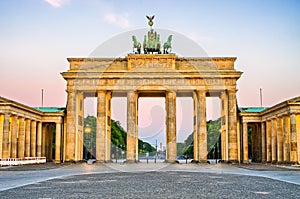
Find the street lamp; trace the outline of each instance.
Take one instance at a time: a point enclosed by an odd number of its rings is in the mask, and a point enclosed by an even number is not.
[[[88,143],[89,143],[87,147],[84,148],[87,148],[85,155],[85,158],[88,159],[88,154],[91,147],[91,135],[92,129],[89,124],[86,124],[85,129],[84,127],[84,131],[86,135],[85,137],[89,138],[88,139]]]

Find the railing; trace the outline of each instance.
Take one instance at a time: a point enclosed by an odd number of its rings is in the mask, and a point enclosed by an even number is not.
[[[46,157],[27,157],[23,158],[4,158],[0,159],[0,166],[15,166],[19,165],[34,164],[41,164],[46,163]]]

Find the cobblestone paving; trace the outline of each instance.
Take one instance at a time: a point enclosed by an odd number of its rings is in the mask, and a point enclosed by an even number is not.
[[[299,186],[283,182],[258,177],[224,174],[213,174],[170,171],[168,172],[125,173],[125,172],[109,174],[94,174],[71,176],[42,182],[13,189],[6,191],[0,192],[0,198],[92,198],[297,198],[300,190]]]
[[[299,198],[300,186],[298,182],[300,172],[298,168],[264,165],[260,164],[242,165],[228,165],[224,164],[210,165],[179,164],[181,165],[153,164],[108,164],[104,165],[98,164],[91,165],[83,164],[54,166],[54,164],[49,164],[30,167],[20,167],[14,171],[15,168],[0,169],[0,185],[4,186],[5,182],[9,182],[11,178],[15,178],[7,188],[0,192],[0,198]],[[284,180],[275,180],[280,178],[287,179],[283,176],[290,176],[295,183],[289,183]],[[26,182],[22,185],[16,185],[18,177]],[[29,183],[25,180],[28,178],[33,178]],[[279,176],[273,179],[267,176]],[[54,174],[56,174],[56,178],[51,178]]]

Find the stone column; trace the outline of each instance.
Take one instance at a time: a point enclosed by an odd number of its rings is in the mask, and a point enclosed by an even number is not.
[[[36,121],[31,121],[31,127],[30,142],[30,156],[32,157],[36,157]]]
[[[52,133],[52,126],[53,124],[51,123],[49,124],[47,124],[46,129],[46,135],[45,150],[45,154],[47,161],[52,161],[52,136],[53,138]]]
[[[222,160],[227,161],[228,161],[228,95],[226,91],[223,91],[221,94],[221,131],[221,150]]]
[[[47,129],[47,125],[49,124],[44,124],[46,123],[42,124],[42,148],[41,153],[42,157],[46,157],[46,143],[47,141],[46,142]]]
[[[3,137],[2,154],[2,158],[10,158],[11,149],[10,140],[10,115],[8,114],[4,114],[4,120],[3,133]]]
[[[0,160],[2,157],[2,150],[3,138],[3,134],[4,120],[4,115],[0,114]]]
[[[76,96],[74,89],[71,85],[73,81],[74,80],[69,80],[68,83],[68,91],[67,89],[68,94],[66,110],[66,117],[67,123],[66,132],[66,161],[74,161],[75,159],[75,154],[76,128],[77,130],[76,123],[76,110],[75,101],[76,103],[75,94]]]
[[[238,156],[237,147],[237,110],[236,95],[236,91],[234,90],[229,90],[228,93],[228,110],[229,114],[228,119],[228,129],[229,127],[228,136],[228,157],[229,161],[235,162],[239,161],[238,160],[237,154]]]
[[[263,120],[261,123],[261,147],[262,161],[263,163],[266,162],[266,136],[265,123]]]
[[[193,93],[193,126],[194,124],[193,129],[193,146],[194,152],[193,154],[195,163],[196,161],[197,163],[199,159],[198,158],[198,132],[197,123],[198,119],[197,114],[198,106],[197,93],[195,90]]]
[[[247,122],[243,122],[243,163],[249,163],[248,148],[248,126]]]
[[[111,93],[112,92],[108,91],[106,93],[106,100],[105,104],[106,110],[106,126],[105,143],[106,148],[105,151],[105,162],[110,162],[111,160]]]
[[[278,163],[282,163],[283,161],[283,136],[282,121],[282,117],[278,117],[276,121],[277,123],[277,161]]]
[[[24,118],[22,117],[20,118],[19,119],[19,126],[18,143],[18,157],[20,158],[24,158],[25,156],[25,133]]]
[[[283,119],[283,161],[286,162],[290,162],[290,120],[289,116],[284,116]]]
[[[133,91],[129,91],[127,94],[127,155],[126,153],[127,162],[136,162],[138,158],[138,153],[137,149],[138,145],[138,140],[137,142],[138,134],[137,135],[138,127],[137,112],[138,98],[137,93]]]
[[[267,162],[271,162],[272,160],[272,132],[271,128],[272,130],[272,125],[271,120],[269,120],[266,122],[267,136],[267,155],[266,153],[267,157]]]
[[[176,138],[176,92],[174,91],[167,91],[166,94],[166,143],[167,147],[166,154],[166,161],[172,163],[176,162],[177,153]]]
[[[13,115],[15,116],[12,116],[11,134],[11,158],[17,158],[17,143],[18,127],[18,121],[17,116]]]
[[[30,136],[31,138],[30,133],[31,121],[30,119],[26,119],[25,122],[25,157],[30,157]]]
[[[199,162],[206,163],[207,163],[207,136],[206,117],[206,91],[197,91],[198,105],[197,115],[198,121],[197,120],[198,129],[198,158]]]
[[[42,122],[38,122],[37,125],[37,157],[42,157]]]
[[[297,146],[297,155],[298,155],[297,159],[297,163],[300,164],[300,114],[297,114],[296,117],[296,129],[297,143],[298,143]]]
[[[291,146],[290,157],[290,161],[294,163],[297,162],[297,142],[296,125],[296,116],[295,114],[291,114],[290,117],[290,140]]]
[[[97,96],[97,118],[96,137],[96,160],[99,162],[104,162],[105,160],[105,138],[107,126],[106,117],[106,91],[98,91]]]
[[[277,121],[276,119],[272,119],[271,121],[272,127],[271,129],[272,133],[272,161],[273,163],[277,162]]]
[[[55,142],[55,162],[56,164],[61,162],[61,157],[60,159],[61,153],[60,155],[61,149],[61,122],[56,122],[56,127]]]

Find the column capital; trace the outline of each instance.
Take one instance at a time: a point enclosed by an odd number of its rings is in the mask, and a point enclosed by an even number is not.
[[[239,90],[235,89],[227,89],[227,92],[230,93],[235,93]]]
[[[208,90],[204,89],[196,89],[195,91],[198,93],[203,93],[207,94],[208,92]]]

